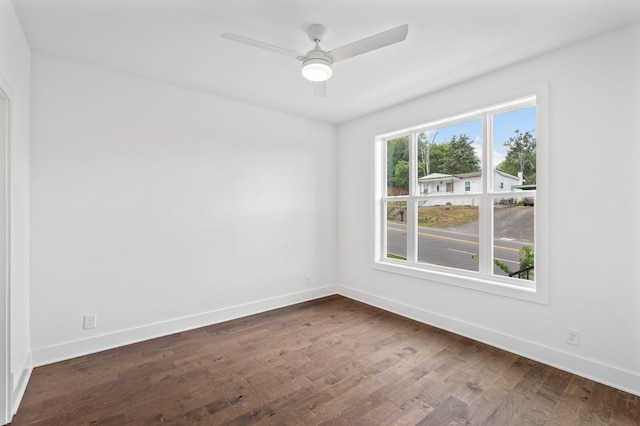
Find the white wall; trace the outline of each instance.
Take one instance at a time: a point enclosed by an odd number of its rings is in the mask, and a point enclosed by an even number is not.
[[[637,267],[639,233],[637,188],[622,183],[639,181],[640,141],[640,28],[639,24],[531,60],[340,126],[338,149],[338,288],[341,293],[574,372],[640,395],[640,289]],[[550,236],[550,305],[543,305],[421,280],[371,269],[371,228],[369,219],[372,202],[371,185],[372,165],[362,161],[363,156],[373,159],[374,136],[471,110],[503,93],[541,82],[549,82],[550,187],[548,191]],[[564,343],[566,327],[581,331],[580,347]]]
[[[22,395],[31,370],[29,331],[29,115],[30,93],[30,50],[9,0],[0,0],[0,88],[9,98],[10,119],[9,128],[9,153],[10,225],[9,236],[10,240],[9,289],[0,288],[2,339],[9,348],[7,354],[4,346],[0,350],[1,365],[8,361],[9,369],[8,377],[4,377],[6,372],[2,369],[0,383],[8,385],[0,390],[0,420],[7,421]],[[10,330],[6,330],[7,310],[10,314],[9,323]]]
[[[41,364],[134,341],[273,308],[335,292],[336,260],[336,127],[293,116],[94,67],[34,53],[32,73],[32,294],[34,363]],[[83,314],[97,313],[97,329],[82,330]],[[311,286],[305,286],[306,275],[311,277]]]

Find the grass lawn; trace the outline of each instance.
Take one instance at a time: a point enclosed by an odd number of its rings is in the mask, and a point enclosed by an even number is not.
[[[399,255],[398,255],[391,253],[387,253],[387,258],[391,259],[406,260],[406,257]]]
[[[447,227],[465,224],[474,221],[478,220],[478,207],[474,206],[461,206],[446,205],[442,206],[427,206],[418,208],[418,225],[421,226],[438,228],[441,227]],[[406,202],[389,202],[387,208],[387,217],[389,222],[402,223],[401,218],[406,222],[406,214],[401,214],[402,211],[406,211]]]
[[[447,227],[459,225],[478,220],[479,213],[477,206],[427,206],[427,207],[418,207],[418,226],[435,227]]]

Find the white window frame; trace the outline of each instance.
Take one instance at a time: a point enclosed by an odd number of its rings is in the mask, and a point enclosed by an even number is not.
[[[515,91],[489,106],[404,129],[375,136],[373,179],[372,224],[372,268],[425,280],[543,304],[549,304],[549,241],[548,191],[549,187],[548,134],[548,84],[542,84],[531,88]],[[486,119],[487,114],[494,115],[536,105],[536,140],[537,186],[535,193],[535,255],[536,259],[535,282],[492,275],[493,243],[493,198],[499,194],[493,192],[491,155],[484,148],[482,162],[483,168],[482,193],[464,192],[466,196],[473,195],[481,199],[479,252],[481,261],[479,272],[416,262],[417,241],[416,200],[428,198],[418,192],[416,142],[417,134],[426,128],[449,126],[483,117],[483,141],[485,147],[492,147],[487,137],[492,133],[491,120]],[[410,139],[410,195],[386,197],[386,140],[408,135]],[[406,261],[386,258],[386,217],[384,205],[388,198],[398,201],[407,201],[406,219],[408,240]],[[527,192],[500,191],[500,197],[524,196]]]

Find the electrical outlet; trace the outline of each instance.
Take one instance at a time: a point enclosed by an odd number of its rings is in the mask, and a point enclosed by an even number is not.
[[[88,314],[84,316],[84,320],[83,327],[85,329],[91,329],[96,328],[97,318],[97,314]]]
[[[566,343],[576,346],[579,346],[580,342],[580,332],[576,330],[570,329],[566,329],[566,340],[565,338]]]
[[[310,286],[311,284],[311,278],[308,274],[305,278],[305,284],[306,286]]]

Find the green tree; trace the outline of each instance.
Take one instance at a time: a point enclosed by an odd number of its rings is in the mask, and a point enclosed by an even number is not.
[[[426,172],[427,168],[426,164],[422,162],[418,162],[417,166],[418,168],[418,177],[426,176],[428,173]]]
[[[524,245],[519,251],[520,256],[519,267],[519,271],[523,271],[529,268],[534,268],[535,261],[534,258],[534,252],[532,246]],[[504,262],[494,257],[494,264],[507,274],[509,275],[513,273],[510,267]],[[524,273],[519,276],[520,279],[532,279],[534,273],[531,269],[528,274]],[[474,259],[479,258],[477,254],[470,256]]]
[[[400,160],[408,163],[409,159],[409,136],[404,136],[387,141],[387,185],[390,187],[394,187],[395,173],[396,166]]]
[[[480,171],[480,161],[476,155],[470,138],[466,135],[453,136],[449,142],[435,143],[435,134],[430,140],[424,132],[418,136],[418,145],[417,172],[419,177],[434,173],[441,173],[454,174]],[[388,187],[408,189],[409,185],[409,137],[405,136],[387,141],[387,183]]]
[[[480,161],[476,154],[472,144],[472,140],[465,134],[457,136],[452,136],[451,140],[447,143],[446,154],[443,160],[442,169],[442,173],[453,174],[475,172],[480,171]]]
[[[428,175],[432,173],[431,166],[431,152],[433,148],[437,146],[435,140],[439,132],[435,132],[429,140],[429,134],[422,132],[418,136],[418,153],[419,157],[418,162],[419,176],[424,176]]]
[[[436,144],[433,145],[430,150],[430,173],[444,173],[444,160],[447,154],[449,148],[449,144],[447,141],[446,143]]]
[[[529,268],[533,268],[535,263],[534,256],[534,252],[532,246],[525,245],[519,250],[520,258],[519,267],[519,271],[524,271]],[[508,265],[498,259],[494,259],[494,263],[502,270],[509,275],[515,272],[511,270]],[[528,275],[524,273],[519,276],[520,279],[532,279],[533,275],[533,271],[529,271]]]
[[[533,131],[528,131],[523,133],[516,129],[515,134],[506,141],[503,145],[509,148],[505,160],[500,163],[496,168],[500,170],[515,176],[522,172],[526,184],[536,184],[536,139],[533,135]]]
[[[426,176],[432,173],[443,173],[443,162],[449,146],[449,142],[441,143],[436,143],[435,140],[439,132],[435,132],[429,139],[429,134],[423,132],[418,135],[418,176]]]
[[[409,163],[404,160],[399,160],[396,164],[394,169],[393,178],[393,187],[399,188],[403,188],[408,190],[409,186]]]

